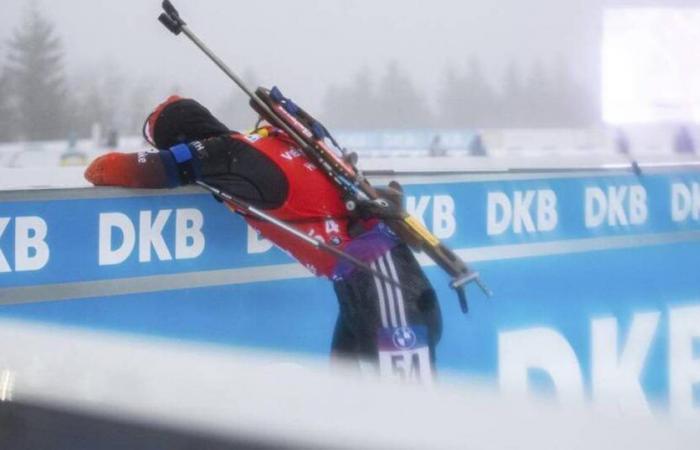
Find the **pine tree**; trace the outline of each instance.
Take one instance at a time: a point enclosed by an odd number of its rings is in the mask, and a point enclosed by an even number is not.
[[[463,77],[459,75],[454,67],[448,67],[445,72],[443,84],[438,99],[440,109],[439,114],[440,121],[439,126],[445,128],[463,128],[467,127],[466,98],[465,94],[466,90],[465,81]]]
[[[496,108],[496,95],[493,88],[487,80],[479,62],[474,56],[469,61],[466,83],[468,91],[473,127],[483,127],[492,125],[494,122],[494,111]]]
[[[552,82],[548,74],[545,66],[541,61],[537,60],[532,67],[525,86],[524,95],[525,93],[526,114],[522,117],[524,125],[528,127],[544,127],[553,126],[551,113],[554,105],[552,91]]]
[[[574,102],[576,97],[576,87],[574,83],[568,66],[564,58],[560,57],[556,61],[554,71],[552,91],[554,99],[552,107],[553,125],[560,127],[575,127],[579,125],[576,120],[576,111],[582,105],[578,105]]]
[[[368,68],[363,68],[356,76],[353,84],[347,96],[346,103],[349,127],[356,129],[371,129],[377,127],[377,122],[381,120],[381,116],[374,107],[377,100],[371,74]]]
[[[92,68],[79,78],[71,81],[71,85],[75,85],[75,99],[71,99],[77,106],[72,117],[72,127],[78,136],[85,137],[90,136],[94,125],[99,125],[104,135],[112,130],[119,131],[125,131],[125,115],[124,100],[126,89],[125,79],[114,64],[110,62],[105,62]]]
[[[343,104],[343,87],[331,84],[326,90],[322,100],[321,111],[321,119],[329,126],[334,129],[345,129],[349,128],[346,119],[342,113]]]
[[[327,90],[323,98],[321,112],[318,118],[333,129],[342,129],[365,130],[380,127],[383,119],[381,114],[377,112],[376,104],[377,100],[371,73],[367,68],[363,68],[356,75],[351,84],[345,86],[331,85]]]
[[[500,122],[502,127],[521,127],[526,123],[530,108],[527,101],[520,71],[516,62],[512,61],[506,68],[502,101],[500,103]]]
[[[433,125],[432,115],[424,98],[415,87],[409,77],[402,70],[397,62],[391,62],[385,75],[380,82],[376,105],[378,111],[383,119],[380,125],[386,128],[426,128]]]
[[[0,142],[4,142],[11,141],[14,137],[12,130],[13,129],[14,115],[10,100],[10,92],[8,79],[5,73],[0,73]]]
[[[468,63],[466,74],[462,76],[458,75],[453,68],[448,69],[446,80],[440,99],[441,109],[441,125],[446,127],[461,128],[475,128],[491,126],[496,122],[497,99],[496,94],[484,75],[480,64],[476,57],[471,57]]]
[[[157,101],[162,100],[155,97],[153,90],[154,81],[143,79],[132,83],[128,90],[128,92],[125,96],[127,100],[125,105],[123,123],[123,128],[128,135],[137,134],[141,134],[145,120],[152,111]]]
[[[66,137],[69,132],[69,112],[63,67],[63,49],[60,39],[56,36],[53,25],[35,9],[28,12],[22,25],[15,30],[8,43],[8,59],[7,72],[12,88],[17,115],[17,128],[22,138],[33,140],[52,139]]]
[[[563,57],[559,57],[555,62],[551,76],[545,76],[545,80],[539,82],[540,86],[544,85],[544,89],[540,89],[540,104],[539,109],[545,114],[540,119],[539,124],[548,127],[583,128],[596,125],[596,116],[595,112],[596,96],[592,95],[588,86],[577,83],[569,66]]]

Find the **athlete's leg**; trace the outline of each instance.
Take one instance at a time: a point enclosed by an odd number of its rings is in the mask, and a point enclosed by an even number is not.
[[[338,316],[335,327],[331,347],[331,355],[333,359],[346,360],[356,357],[357,349],[355,337],[347,322],[343,313],[341,312]]]
[[[383,376],[405,378],[419,378],[426,383],[434,370],[435,350],[441,334],[441,320],[439,308],[434,291],[412,253],[405,245],[399,245],[381,255],[371,263],[372,268],[404,285],[403,289],[359,269],[335,284],[345,328],[355,339],[356,357],[373,360]]]

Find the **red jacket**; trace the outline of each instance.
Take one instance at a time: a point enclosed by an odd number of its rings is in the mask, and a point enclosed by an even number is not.
[[[248,135],[233,135],[232,139],[242,140],[265,155],[283,171],[288,181],[289,187],[287,199],[281,207],[266,212],[278,219],[288,223],[310,236],[317,238],[331,245],[342,247],[351,240],[348,233],[349,216],[342,198],[342,192],[329,178],[310,161],[291,139],[280,132],[267,127],[259,133]],[[337,261],[335,257],[315,248],[273,225],[263,221],[247,217],[246,222],[264,237],[293,256],[316,275],[330,277]]]
[[[304,233],[322,240],[328,244],[344,248],[350,241],[348,230],[349,219],[340,190],[325,174],[311,163],[293,141],[280,131],[269,126],[249,135],[233,134],[196,101],[172,96],[150,116],[147,122],[147,136],[161,152],[132,154],[110,153],[99,158],[86,170],[86,178],[96,185],[126,186],[140,188],[155,188],[174,187],[199,178],[224,190],[229,194],[263,208],[274,217],[290,224]],[[330,277],[337,262],[336,258],[265,222],[247,217],[246,221],[263,236],[290,254],[317,275]],[[182,142],[188,142],[189,161],[196,164],[184,170],[173,150],[182,146]]]

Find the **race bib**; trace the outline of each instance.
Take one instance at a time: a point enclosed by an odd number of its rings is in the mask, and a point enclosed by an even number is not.
[[[412,327],[384,328],[379,330],[378,335],[379,363],[380,374],[382,378],[411,383],[432,384],[432,370],[427,335],[427,328],[423,326],[414,326]]]

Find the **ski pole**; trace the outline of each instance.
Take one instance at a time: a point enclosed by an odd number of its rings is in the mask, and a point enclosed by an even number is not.
[[[374,269],[361,260],[320,240],[306,234],[294,227],[235,197],[203,181],[199,180],[195,183],[210,192],[214,195],[222,200],[232,204],[236,209],[242,213],[250,215],[269,223],[315,248],[320,251],[324,251],[340,259],[344,259],[360,269],[373,276],[391,284],[403,290],[409,288],[398,281]]]
[[[252,90],[247,85],[234,71],[191,31],[184,20],[180,17],[179,13],[170,0],[163,0],[162,6],[164,11],[158,19],[167,29],[177,36],[182,33],[189,39],[216,65],[254,102],[256,106],[270,118],[276,119],[276,115],[266,103]],[[281,129],[299,144],[303,146],[305,143],[295,130],[281,120],[275,120],[274,125]]]
[[[261,97],[258,93],[254,91],[220,58],[202,41],[189,28],[184,20],[180,17],[179,13],[170,0],[163,0],[162,6],[164,11],[158,19],[167,29],[177,36],[182,33],[189,39],[251,99],[253,109],[272,125],[280,129],[299,145],[302,150],[308,155],[310,145],[300,133],[282,119],[278,115]],[[347,188],[354,183],[343,183],[336,175],[332,175],[334,168],[323,158],[313,158],[314,162],[324,168],[327,174],[337,183]],[[354,186],[353,189],[358,197],[364,199],[370,199],[366,192]],[[354,167],[358,177],[358,183],[365,179],[358,170]]]
[[[304,137],[273,110],[257,93],[252,91],[243,81],[188,28],[186,22],[180,17],[179,13],[169,0],[163,0],[162,6],[164,11],[158,18],[161,23],[175,35],[184,34],[237,85],[241,88],[252,101],[252,106],[269,122],[283,131],[299,145],[306,153],[313,152],[313,145],[306,141]],[[398,227],[403,228],[423,239],[422,249],[442,268],[454,278],[449,286],[457,291],[463,312],[468,310],[464,286],[474,281],[487,297],[492,296],[492,292],[481,281],[478,273],[474,272],[458,257],[444,245],[413,217],[407,215],[402,220],[389,223],[390,228]],[[355,194],[362,199],[377,199],[380,195],[357,170],[355,185]],[[333,169],[323,157],[314,158],[323,168],[328,168],[327,173],[334,181],[339,182],[338,175],[333,173]],[[347,187],[347,183],[340,182],[341,187]],[[281,113],[286,114],[283,108]]]
[[[339,258],[344,259],[372,275],[392,284],[397,287],[404,288],[399,282],[373,269],[362,261],[346,253],[323,242],[308,236],[295,228],[267,214],[251,205],[241,201],[218,189],[202,181],[196,181],[198,185],[208,190],[218,197],[238,206],[244,211],[276,226],[301,240],[318,249],[334,255]],[[182,33],[186,36],[204,53],[260,108],[271,118],[277,117],[270,107],[261,98],[246,85],[244,81],[215,54],[188,28],[186,23],[180,16],[173,4],[168,0],[164,0],[162,6],[164,11],[159,17],[159,21],[170,31],[176,35]],[[282,121],[278,121],[277,125],[301,145],[305,144],[304,140],[290,127]]]

